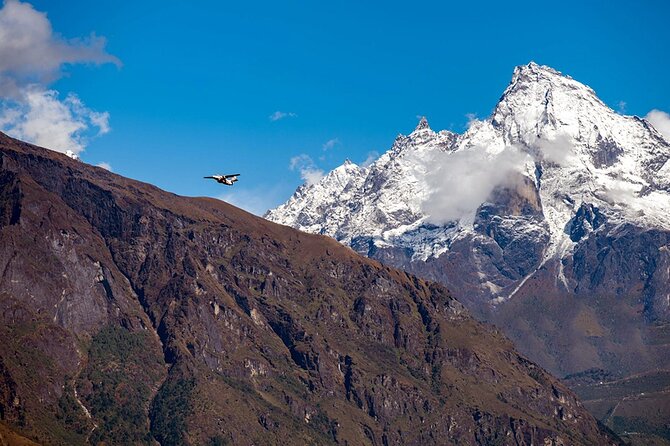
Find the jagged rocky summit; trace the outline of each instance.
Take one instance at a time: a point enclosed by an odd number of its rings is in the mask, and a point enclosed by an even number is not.
[[[390,150],[366,168],[348,162],[332,171],[316,184],[301,186],[287,202],[265,214],[270,220],[313,233],[329,235],[369,257],[443,283],[476,314],[503,327],[523,351],[556,373],[563,374],[599,367],[621,374],[668,365],[669,353],[663,342],[670,316],[670,144],[647,120],[617,113],[602,102],[591,88],[549,67],[533,63],[515,68],[511,81],[489,118],[472,122],[465,134],[431,130],[424,118],[409,136],[399,135]]]

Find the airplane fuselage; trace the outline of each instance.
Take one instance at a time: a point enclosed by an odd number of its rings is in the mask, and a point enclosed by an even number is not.
[[[232,175],[214,175],[205,177],[203,178],[209,179],[213,179],[219,183],[222,184],[232,186],[236,181],[237,183],[239,174],[234,174]]]

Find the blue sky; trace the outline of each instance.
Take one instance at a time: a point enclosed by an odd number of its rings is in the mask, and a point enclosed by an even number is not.
[[[468,114],[486,118],[511,78],[514,66],[533,60],[553,67],[593,87],[604,102],[617,109],[625,102],[625,113],[643,116],[653,109],[670,111],[670,29],[667,25],[670,9],[668,2],[656,1],[530,2],[347,2],[188,2],[30,1],[36,11],[46,12],[56,40],[80,38],[79,49],[98,45],[96,55],[80,54],[57,70],[50,68],[39,80],[48,91],[57,91],[62,101],[72,92],[85,104],[89,126],[100,113],[108,112],[109,132],[88,138],[80,158],[93,164],[107,162],[116,173],[151,183],[182,195],[222,197],[257,213],[286,200],[302,181],[299,168],[290,169],[292,158],[305,154],[313,159],[313,170],[330,170],[349,158],[358,163],[389,148],[398,133],[411,133],[419,115],[426,115],[433,129],[465,130]],[[203,174],[242,172],[241,180],[231,189],[202,179]],[[90,34],[106,38],[104,49]],[[280,120],[269,119],[276,112],[286,113]]]

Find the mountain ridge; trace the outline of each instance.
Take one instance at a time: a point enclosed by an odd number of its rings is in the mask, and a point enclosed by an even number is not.
[[[53,444],[123,443],[160,444],[442,444],[446,442],[530,444],[612,444],[618,441],[602,431],[570,391],[550,375],[514,351],[510,342],[494,329],[474,321],[445,288],[361,257],[329,237],[310,235],[274,224],[215,199],[180,197],[0,134],[0,309],[2,342],[0,349],[0,421],[31,440]]]
[[[432,131],[424,117],[410,135],[398,137],[391,148],[369,167],[357,169],[350,165],[337,168],[338,185],[329,185],[330,173],[319,183],[299,188],[300,193],[264,215],[268,219],[311,232],[329,235],[351,246],[358,246],[361,238],[374,248],[395,247],[412,252],[410,261],[436,258],[448,251],[448,246],[463,235],[475,236],[477,214],[498,188],[513,189],[523,202],[539,194],[540,212],[501,216],[513,225],[512,218],[536,217],[525,229],[545,233],[550,242],[544,248],[544,260],[560,258],[574,246],[575,241],[566,236],[566,229],[582,205],[597,206],[600,212],[619,222],[632,221],[643,227],[670,229],[667,217],[670,212],[670,144],[644,119],[619,115],[600,101],[593,90],[551,68],[532,63],[515,68],[512,80],[489,118],[483,121],[474,121],[464,135]],[[437,202],[449,196],[451,183],[440,184],[436,176],[449,177],[452,164],[463,169],[466,161],[476,166],[461,177],[470,189],[482,186],[469,180],[468,175],[486,184],[485,175],[500,176],[476,197],[479,201],[454,205],[446,214]],[[489,293],[492,304],[504,300],[515,293],[502,283],[493,283],[509,294]],[[505,184],[510,176],[520,177],[515,184]],[[468,190],[457,189],[452,195],[467,194]],[[363,246],[358,251],[365,254],[373,248]],[[478,167],[486,173],[476,178]]]
[[[645,119],[618,114],[599,99],[593,89],[549,67],[532,63],[515,68],[511,80],[488,119],[472,120],[463,134],[431,130],[425,117],[408,136],[398,135],[391,148],[369,166],[337,170],[338,184],[328,184],[329,173],[320,183],[302,186],[287,202],[268,212],[265,218],[310,232],[328,235],[371,258],[445,285],[479,319],[493,323],[515,342],[522,352],[558,376],[589,376],[592,372],[633,383],[642,383],[635,376],[655,376],[656,371],[670,368],[670,142]],[[587,385],[568,380],[588,402],[589,409],[618,433],[644,432],[647,437],[627,436],[632,442],[670,444],[670,434],[662,420],[670,416],[664,397],[670,389],[666,374],[660,376],[652,393],[647,383],[638,390],[632,385],[618,391],[627,393],[623,400],[604,393],[598,381]],[[611,416],[624,406],[626,415]]]
[[[511,81],[488,119],[473,121],[465,133],[433,132],[424,118],[411,134],[398,137],[391,148],[368,167],[349,167],[332,190],[326,181],[299,188],[299,193],[264,216],[271,220],[314,233],[327,234],[365,255],[447,285],[476,315],[508,327],[513,321],[499,319],[500,305],[512,299],[538,292],[528,288],[531,279],[541,276],[548,293],[572,296],[566,303],[580,296],[589,297],[596,308],[595,295],[612,294],[632,308],[643,307],[642,315],[634,318],[643,328],[648,321],[666,322],[670,317],[669,290],[663,283],[667,235],[670,228],[670,143],[643,118],[619,115],[598,99],[593,89],[549,67],[532,63],[515,68]],[[579,373],[573,361],[558,361],[564,368],[543,363],[556,373]],[[632,242],[614,252],[606,246],[617,240]],[[537,359],[541,348],[525,351]],[[602,358],[594,360],[592,366],[603,366]],[[511,336],[522,345],[529,339]],[[585,345],[594,343],[582,332]]]

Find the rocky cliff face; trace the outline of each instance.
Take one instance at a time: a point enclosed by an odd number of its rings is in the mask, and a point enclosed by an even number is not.
[[[432,131],[424,118],[409,136],[398,136],[392,148],[367,169],[348,163],[334,170],[319,183],[301,187],[289,201],[266,214],[268,219],[311,232],[329,235],[367,256],[444,284],[474,313],[503,327],[525,353],[560,375],[596,367],[607,369],[619,375],[669,365],[670,357],[667,346],[653,343],[654,331],[667,331],[670,314],[667,256],[670,238],[670,143],[645,120],[616,113],[600,101],[590,88],[548,67],[531,64],[515,68],[511,82],[489,119],[473,122],[464,134]],[[546,314],[549,307],[559,309],[559,314]]]
[[[607,444],[612,442],[569,390],[542,369],[518,354],[502,334],[475,321],[442,287],[361,257],[328,237],[310,235],[260,219],[217,200],[184,198],[0,135],[0,370],[0,422],[22,435],[45,444],[239,444]]]

